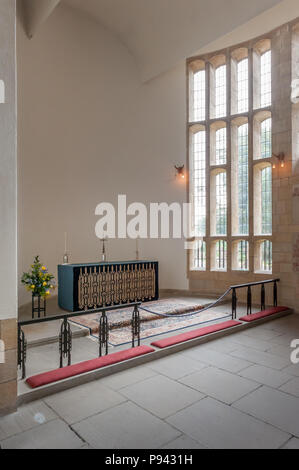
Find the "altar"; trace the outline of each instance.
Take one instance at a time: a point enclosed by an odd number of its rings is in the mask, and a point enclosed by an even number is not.
[[[71,312],[93,310],[106,306],[126,304],[133,302],[145,302],[159,299],[158,266],[158,262],[154,261],[129,261],[125,262],[108,262],[81,264],[58,265],[58,302],[60,307]]]

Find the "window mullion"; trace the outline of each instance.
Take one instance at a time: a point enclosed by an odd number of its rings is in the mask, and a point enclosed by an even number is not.
[[[226,187],[227,193],[227,231],[226,258],[226,267],[227,271],[232,271],[232,245],[231,241],[232,231],[232,218],[231,211],[232,213],[231,194],[231,185],[232,181],[231,174],[231,120],[230,118],[232,114],[232,98],[231,100],[232,91],[231,87],[232,75],[231,50],[229,48],[226,55],[227,73],[227,136],[227,161],[226,159],[227,167],[226,177],[227,181]]]
[[[211,142],[210,133],[210,121],[211,117],[210,106],[210,97],[211,75],[211,67],[209,62],[206,62],[206,249],[206,270],[210,271],[211,268],[210,251],[211,246],[210,241],[211,214],[210,207],[211,207],[210,200],[210,146]]]
[[[249,244],[248,248],[249,250],[248,265],[247,267],[251,273],[254,271],[254,244],[253,240],[254,228],[254,187],[253,180],[254,176],[253,169],[254,171],[253,163],[254,141],[253,124],[254,116],[253,112],[254,106],[254,90],[253,86],[254,82],[253,57],[253,49],[250,47],[248,55],[248,63],[249,85],[249,111],[248,122],[249,126],[248,143],[248,191],[249,205],[248,209],[249,213]]]

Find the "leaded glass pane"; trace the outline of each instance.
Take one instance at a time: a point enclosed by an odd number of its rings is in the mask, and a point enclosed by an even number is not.
[[[272,157],[272,119],[271,118],[264,120],[261,124],[261,158],[268,158]]]
[[[206,135],[205,131],[200,131],[194,135],[193,162],[193,179],[194,201],[194,220],[195,236],[204,236],[206,232]]]
[[[249,245],[248,241],[243,240],[238,243],[238,269],[243,271],[247,271],[249,268]]]
[[[206,114],[206,77],[205,70],[201,70],[194,74],[193,91],[193,99],[194,121],[204,121]]]
[[[219,165],[226,164],[227,148],[227,133],[226,128],[221,128],[216,131],[216,165]]]
[[[193,250],[193,268],[199,270],[206,270],[206,244],[203,240],[199,240],[195,242]]]
[[[270,241],[266,240],[261,244],[261,270],[267,272],[272,272],[272,244]]]
[[[226,92],[226,65],[224,65],[217,68],[215,74],[215,95],[216,101],[215,110],[216,118],[222,117],[226,116],[227,111],[226,108],[227,101]]]
[[[262,209],[261,207],[262,229],[262,235],[272,235],[272,170],[270,166],[269,166],[261,170],[261,201]]]
[[[238,231],[240,235],[248,235],[249,231],[249,214],[248,191],[248,124],[244,124],[238,128]]]
[[[271,64],[271,50],[269,50],[261,56],[261,108],[266,107],[271,105],[272,98],[271,87],[272,83]]]
[[[216,235],[226,235],[227,229],[227,183],[226,172],[221,172],[216,175]]]
[[[238,63],[237,79],[238,83],[238,113],[243,113],[248,111],[248,89],[249,91],[248,82],[248,59],[246,58]]]
[[[219,240],[216,244],[216,269],[221,270],[226,270],[227,268],[227,242],[223,240]]]

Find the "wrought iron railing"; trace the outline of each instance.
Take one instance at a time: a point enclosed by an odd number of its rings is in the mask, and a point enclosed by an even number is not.
[[[230,286],[224,294],[214,302],[205,307],[200,310],[186,314],[171,314],[156,312],[142,306],[141,302],[136,302],[128,304],[109,306],[94,310],[83,311],[60,315],[18,322],[18,365],[21,369],[22,373],[22,379],[25,379],[26,375],[27,342],[22,327],[30,325],[60,320],[62,321],[59,337],[60,368],[64,367],[64,359],[67,359],[67,365],[71,365],[72,337],[71,327],[68,320],[75,317],[97,313],[101,314],[99,322],[99,331],[98,335],[99,349],[99,357],[101,357],[104,349],[106,355],[108,354],[109,346],[109,325],[107,313],[115,310],[132,308],[132,348],[136,345],[140,346],[140,327],[141,323],[140,310],[162,317],[178,317],[193,316],[208,310],[219,304],[232,292],[232,319],[237,319],[237,303],[238,305],[237,292],[240,289],[247,288],[247,314],[252,314],[252,287],[261,286],[261,310],[264,311],[266,307],[266,291],[265,286],[269,284],[273,284],[273,305],[277,307],[277,284],[281,279],[271,279],[267,280]]]
[[[249,283],[231,286],[214,302],[199,310],[191,313],[181,314],[173,315],[175,314],[167,314],[153,311],[145,307],[140,307],[140,310],[162,317],[189,317],[197,314],[202,313],[218,305],[232,292],[232,319],[235,319],[237,315],[237,289],[247,288],[247,314],[252,314],[252,293],[251,288],[254,286],[261,286],[261,311],[265,310],[266,303],[266,299],[265,284],[273,283],[273,305],[277,307],[277,284],[281,279],[271,279],[269,280]]]
[[[108,354],[109,328],[107,313],[108,312],[116,310],[133,308],[132,319],[132,348],[136,345],[140,346],[140,315],[139,308],[141,304],[140,302],[136,302],[127,304],[108,306],[100,309],[76,312],[60,315],[23,321],[18,321],[18,365],[22,372],[22,379],[25,379],[26,375],[26,367],[27,343],[24,332],[22,328],[26,326],[62,320],[59,338],[60,369],[64,366],[64,359],[67,359],[67,365],[71,365],[72,337],[72,332],[68,319],[96,313],[100,314],[98,339],[99,345],[99,357],[103,356],[103,349],[106,355]]]
[[[236,318],[237,314],[237,289],[247,288],[247,314],[250,315],[252,314],[252,287],[261,285],[261,311],[264,311],[266,307],[266,294],[265,285],[269,284],[273,284],[273,306],[276,307],[278,303],[278,296],[277,283],[280,282],[280,279],[271,279],[269,280],[261,281],[243,284],[232,286],[230,287],[230,291],[232,291],[232,319]]]

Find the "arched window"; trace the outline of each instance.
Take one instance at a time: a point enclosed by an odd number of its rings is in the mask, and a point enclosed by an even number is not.
[[[230,85],[231,93],[231,114],[233,115],[240,114],[248,112],[249,106],[249,60],[248,58],[249,54],[249,50],[245,47],[234,49],[231,54],[230,69],[230,75],[231,81]]]
[[[225,171],[220,171],[216,176],[215,186],[216,190],[216,235],[226,235],[227,229],[227,180]]]
[[[276,133],[281,132],[277,123],[277,110],[272,108],[272,39],[274,33],[264,38],[224,50],[188,60],[189,74],[189,158],[190,176],[189,183],[193,225],[198,243],[190,249],[190,268],[195,270],[238,271],[270,272],[272,265],[272,238],[272,119],[276,119],[275,125]],[[224,280],[223,273],[218,278]],[[261,243],[265,238],[268,243]]]
[[[218,129],[216,132],[216,159],[215,164],[218,165],[226,164],[227,150],[227,134],[226,127],[225,127]]]
[[[258,160],[272,157],[272,116],[270,111],[266,110],[256,111],[253,118],[253,156],[254,160]]]
[[[256,236],[265,235],[272,235],[272,168],[271,163],[266,162],[262,162],[254,165],[254,231]]]
[[[191,164],[191,201],[193,201],[193,225],[196,236],[204,236],[206,233],[206,133],[203,126],[195,126],[192,130],[191,134],[192,136],[192,154],[193,156]]]
[[[241,240],[238,244],[238,259],[237,257],[238,263],[238,269],[243,271],[247,271],[249,268],[249,245],[248,241]]]
[[[255,245],[255,259],[254,263],[255,271],[259,273],[272,273],[272,243],[270,240],[266,239],[267,240],[258,240]]]
[[[227,133],[227,126],[226,121],[216,120],[211,123],[210,129],[210,138],[209,142],[210,152],[210,165],[214,165],[219,166],[227,164],[227,142],[228,138]]]
[[[248,85],[248,58],[246,58],[238,62],[237,69],[238,94],[238,113],[243,113],[248,111],[248,90],[249,92]]]
[[[205,103],[206,85],[206,81],[205,70],[200,70],[194,74],[194,85],[193,83],[194,89],[194,121],[203,121],[205,118],[206,108]]]
[[[205,69],[206,65],[204,61],[200,60],[194,60],[189,66],[189,77],[190,89],[189,112],[189,118],[191,122],[196,122],[205,120],[206,116],[206,71]]]
[[[272,120],[273,119],[269,118],[262,121],[261,126],[261,158],[271,158],[272,156]]]
[[[193,253],[193,269],[198,270],[206,270],[206,244],[205,242],[201,240],[197,240],[194,244]]]
[[[226,270],[227,268],[227,242],[223,240],[220,240],[216,242],[215,247],[215,269],[218,270]]]
[[[261,271],[271,273],[272,271],[272,243],[268,240],[264,240],[260,245],[260,261]]]
[[[238,207],[238,234],[247,235],[249,231],[249,218],[248,195],[248,124],[242,124],[238,129]]]
[[[264,235],[272,235],[272,170],[271,166],[267,166],[261,170],[261,225],[262,229],[261,234]]]
[[[211,173],[210,184],[211,187],[210,192],[210,220],[211,224],[210,229],[211,235],[216,236],[226,236],[227,232],[227,175],[225,169],[216,169]]]
[[[232,208],[231,218],[232,220],[232,234],[235,236],[249,234],[249,130],[248,119],[244,117],[238,117],[232,121],[231,130],[232,128],[232,141],[231,164],[231,186]]]
[[[221,65],[216,69],[215,74],[215,108],[216,118],[219,118],[225,116],[227,112],[226,107],[227,107],[226,88],[226,65]]]
[[[244,271],[248,271],[249,269],[249,242],[246,240],[237,240],[239,241],[234,241],[232,245],[232,268],[233,270]]]
[[[271,84],[272,77],[271,70],[271,49],[261,55],[261,106],[262,108],[270,106],[272,101]]]

